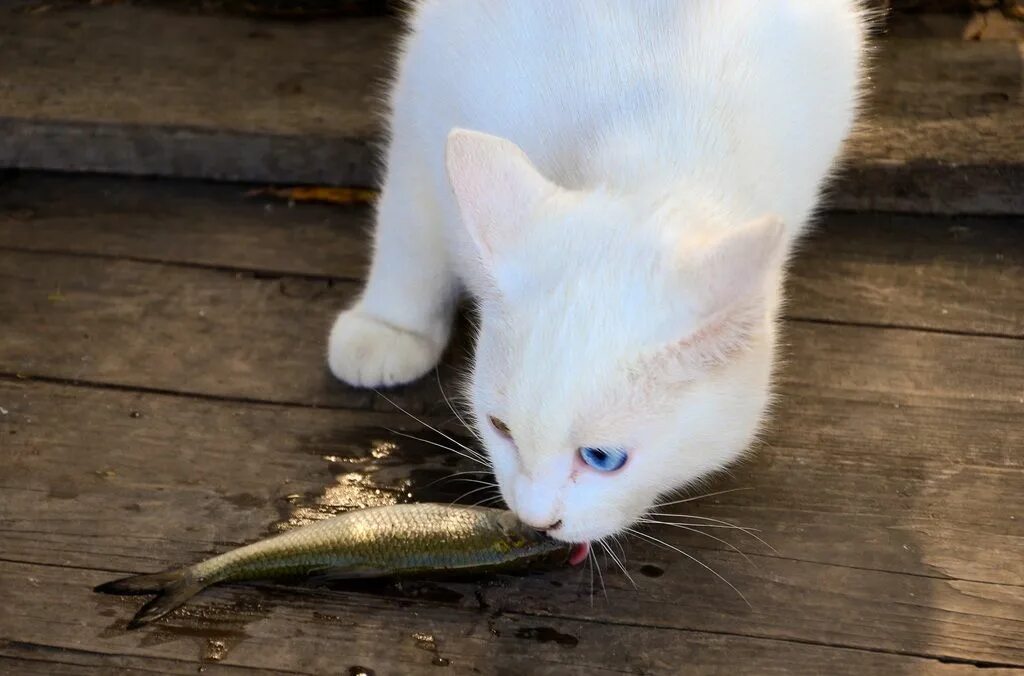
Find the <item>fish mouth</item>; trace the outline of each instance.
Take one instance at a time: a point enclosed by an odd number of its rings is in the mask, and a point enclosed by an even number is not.
[[[590,542],[584,542],[582,543],[575,543],[572,547],[569,558],[569,565],[576,566],[581,564],[588,558],[590,551]]]

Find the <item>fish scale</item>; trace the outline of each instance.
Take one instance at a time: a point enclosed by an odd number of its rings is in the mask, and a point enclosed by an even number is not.
[[[571,545],[554,540],[519,521],[510,511],[490,508],[434,504],[402,504],[355,511],[328,518],[222,554],[190,566],[154,574],[133,576],[101,585],[95,590],[106,593],[158,595],[141,609],[129,625],[135,627],[163,617],[207,586],[223,582],[309,575],[330,579],[400,576],[450,572],[500,572],[539,563],[569,560]]]

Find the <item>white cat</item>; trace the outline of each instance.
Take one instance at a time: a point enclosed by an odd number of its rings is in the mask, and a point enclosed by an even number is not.
[[[377,214],[374,258],[365,290],[356,304],[339,316],[330,336],[329,364],[336,377],[357,386],[387,386],[412,381],[435,367],[449,337],[457,295],[465,287],[479,304],[479,333],[469,391],[474,419],[506,502],[525,522],[568,542],[587,543],[613,534],[632,524],[662,496],[730,463],[752,442],[768,404],[785,260],[808,221],[855,115],[865,52],[865,12],[857,0],[425,0],[415,7],[392,92],[387,172]]]

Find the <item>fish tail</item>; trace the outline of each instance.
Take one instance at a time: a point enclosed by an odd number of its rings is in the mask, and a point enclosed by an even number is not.
[[[106,594],[129,595],[156,594],[156,596],[142,607],[128,624],[127,628],[134,629],[166,616],[208,585],[194,577],[190,566],[157,573],[132,576],[112,581],[95,587],[93,591]]]

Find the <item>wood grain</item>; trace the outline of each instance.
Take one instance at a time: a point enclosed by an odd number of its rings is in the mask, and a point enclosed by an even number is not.
[[[238,17],[193,15],[120,4],[34,13],[0,8],[0,61],[7,65],[0,89],[0,166],[272,182],[368,184],[376,180],[374,145],[380,140],[380,80],[389,70],[397,28],[391,19],[354,19],[336,22],[271,23]],[[877,209],[935,213],[1022,213],[1024,202],[1019,186],[1024,182],[1024,115],[1020,115],[1021,58],[1015,41],[986,42],[893,39],[879,41],[864,126],[851,141],[845,169],[831,191],[833,205],[846,209]]]
[[[136,604],[91,593],[90,587],[108,577],[103,572],[0,563],[0,584],[12,590],[13,612],[0,619],[0,633],[15,637],[0,654],[24,655],[41,638],[49,648],[35,651],[35,656],[71,647],[66,662],[105,665],[150,665],[180,671],[179,665],[203,665],[213,673],[228,666],[271,670],[276,673],[346,673],[354,665],[381,673],[419,674],[440,672],[435,660],[444,660],[444,673],[505,674],[688,674],[731,673],[738,661],[757,665],[759,673],[813,674],[826,673],[858,675],[865,673],[956,675],[977,669],[972,664],[944,664],[931,659],[722,634],[718,635],[653,627],[635,627],[559,618],[540,618],[513,612],[451,606],[409,599],[398,602],[365,594],[279,588],[267,585],[255,590],[237,586],[210,590],[198,599],[191,612],[155,627],[133,632],[123,631],[124,616]],[[416,634],[432,636],[437,649],[423,647]],[[72,650],[83,643],[93,647],[85,660]],[[210,654],[224,655],[218,662],[206,658]],[[69,608],[81,614],[68,618]],[[96,673],[85,669],[70,673]]]
[[[368,255],[370,213],[365,209],[306,204],[296,205],[245,196],[247,188],[191,182],[161,182],[100,177],[74,177],[27,174],[0,179],[0,248],[80,254],[339,280],[362,281]],[[1019,280],[1024,273],[1024,249],[1019,245],[1020,219],[835,213],[825,215],[794,260],[789,281],[789,316],[796,318],[1024,337],[1024,295],[1019,290]]]
[[[357,289],[353,283],[163,266],[137,262],[7,251],[0,253],[0,316],[7,316],[7,337],[0,345],[0,372],[217,396],[312,405],[367,406],[372,396],[340,385],[325,371],[326,334],[335,313],[350,301]],[[909,404],[922,399],[963,401],[968,408],[973,398],[1012,403],[1024,399],[1024,344],[1020,340],[791,321],[784,335],[787,356],[799,362],[781,375],[783,386],[803,386],[853,399]],[[398,392],[399,400],[418,406],[438,403],[437,383],[428,379]],[[441,371],[447,380],[456,372],[450,365]],[[463,344],[452,349],[457,358],[465,354]]]
[[[805,442],[774,441],[715,488],[751,488],[686,506],[699,517],[730,519],[761,530],[775,552],[727,532],[713,532],[746,551],[750,562],[722,543],[665,527],[651,532],[717,569],[749,599],[749,608],[732,589],[683,556],[636,540],[627,546],[627,567],[639,589],[608,565],[604,575],[609,600],[591,605],[588,580],[574,571],[534,578],[501,578],[500,584],[441,583],[441,593],[471,607],[478,603],[526,614],[743,635],[1008,664],[1024,664],[1024,577],[1021,521],[1007,508],[1024,489],[1020,464],[990,468],[956,456],[956,446],[938,446],[931,462],[923,460],[925,446],[914,446],[915,453],[866,452],[848,437],[836,436],[836,447],[820,450]],[[386,427],[424,436],[419,426],[396,415],[194,400],[172,396],[11,381],[0,384],[0,398],[9,412],[0,425],[11,454],[0,473],[7,513],[1,521],[7,560],[113,571],[149,571],[194,560],[270,533],[276,524],[353,507],[405,499],[449,501],[475,486],[432,485],[440,476],[472,467],[428,443],[415,443],[386,431]],[[796,435],[804,423],[784,411],[779,422]],[[894,438],[909,444],[912,434]],[[1001,431],[1016,425],[1004,419]]]

